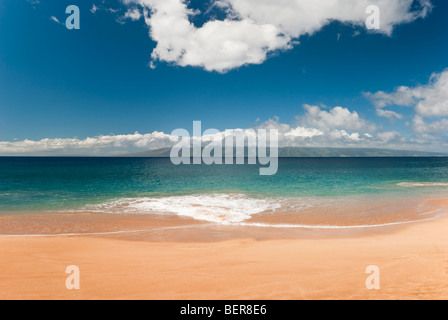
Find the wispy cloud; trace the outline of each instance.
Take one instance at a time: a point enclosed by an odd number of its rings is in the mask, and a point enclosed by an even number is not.
[[[412,122],[412,127],[414,134],[418,137],[428,140],[435,140],[443,138],[444,134],[448,133],[448,68],[442,72],[432,74],[427,84],[412,87],[404,86],[397,87],[393,92],[388,93],[383,91],[379,91],[375,93],[365,93],[365,96],[373,103],[377,110],[378,115],[390,118],[402,119],[403,116],[391,110],[386,110],[383,108],[392,108],[396,106],[409,107],[413,108],[414,112],[414,118]]]
[[[32,5],[35,10],[40,3],[40,0],[28,0],[26,1]]]
[[[377,108],[377,110],[376,111],[378,116],[388,118],[392,120],[395,119],[403,119],[403,115],[400,114],[394,111],[381,109],[382,108]]]
[[[381,91],[374,93],[365,93],[366,97],[371,100],[378,109],[393,106],[402,106],[413,107],[419,116],[426,117],[448,116],[448,69],[447,69],[440,73],[434,73],[427,84],[414,87],[401,86],[392,92],[388,93]]]
[[[94,14],[98,11],[98,7],[94,4],[93,4],[91,9],[90,12]]]
[[[50,20],[59,24],[63,24],[59,21],[60,20],[55,17],[55,16],[51,16],[50,19]]]
[[[136,21],[141,19],[143,15],[141,11],[137,8],[130,8],[132,9],[128,9],[127,13],[126,11],[124,17],[133,20],[131,21]]]

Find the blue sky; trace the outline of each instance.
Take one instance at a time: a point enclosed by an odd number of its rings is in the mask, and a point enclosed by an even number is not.
[[[429,141],[439,146],[446,141],[443,129],[448,112],[417,113],[417,103],[423,98],[415,92],[413,101],[402,103],[393,97],[397,86],[407,86],[411,90],[431,86],[430,77],[435,73],[441,75],[448,66],[447,1],[432,0],[433,10],[424,17],[396,24],[391,35],[369,31],[361,24],[336,21],[315,26],[313,34],[290,33],[292,43],[288,47],[270,51],[262,63],[244,65],[216,71],[205,70],[206,66],[183,66],[183,61],[167,62],[163,56],[153,60],[150,54],[163,39],[148,36],[151,29],[143,19],[125,18],[126,12],[134,9],[144,14],[146,0],[137,0],[131,4],[120,1],[62,0],[1,0],[0,5],[0,142],[62,138],[85,138],[106,135],[128,135],[137,131],[143,134],[156,131],[168,133],[177,128],[191,128],[193,120],[201,120],[204,127],[222,130],[266,125],[265,121],[278,118],[278,123],[294,127],[311,128],[314,120],[303,104],[318,106],[324,113],[316,117],[331,115],[332,108],[339,106],[357,114],[364,124],[372,124],[376,128],[368,130],[354,127],[316,127],[324,131],[338,130],[374,134],[395,132],[401,135],[391,146],[424,145]],[[194,0],[187,7],[201,12],[189,18],[193,26],[199,29],[207,22],[228,17],[227,9],[216,6],[211,9],[213,2]],[[78,5],[81,12],[81,30],[65,29],[65,8],[72,4]],[[378,108],[398,113],[401,118],[378,116]],[[425,129],[415,129],[416,117],[424,121]],[[388,96],[366,97],[365,92],[376,93],[381,91]],[[420,10],[416,0],[411,10]],[[0,147],[0,153],[9,153]],[[152,59],[155,67],[149,68]],[[440,96],[445,103],[443,90]]]

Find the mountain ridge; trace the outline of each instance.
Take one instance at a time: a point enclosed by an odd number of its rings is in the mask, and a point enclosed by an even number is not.
[[[304,157],[302,158],[323,157],[367,157],[448,157],[448,154],[433,152],[429,152],[405,150],[399,150],[376,148],[338,148],[316,147],[286,147],[284,148],[279,148],[279,158],[297,158]],[[170,157],[171,148],[162,148],[159,149],[124,155],[122,157],[132,157],[165,158]],[[247,147],[245,153],[247,156]]]

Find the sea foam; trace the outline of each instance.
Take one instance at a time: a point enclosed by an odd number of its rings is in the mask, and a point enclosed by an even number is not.
[[[448,183],[438,182],[403,182],[397,184],[398,186],[411,188],[422,187],[448,187]]]
[[[223,224],[228,223],[239,223],[250,219],[253,215],[263,213],[272,213],[281,206],[278,202],[273,199],[264,199],[250,198],[242,194],[214,194],[210,195],[197,195],[175,196],[160,198],[152,198],[148,197],[140,198],[127,198],[103,204],[91,206],[87,207],[84,211],[103,212],[133,214],[174,214],[180,216],[190,217],[194,219],[199,220]]]

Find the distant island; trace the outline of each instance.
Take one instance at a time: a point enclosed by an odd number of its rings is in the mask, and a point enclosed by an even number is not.
[[[397,150],[374,148],[333,148],[311,147],[287,147],[283,148],[279,148],[279,158],[293,158],[332,157],[448,157],[448,154],[431,152],[414,151],[404,150]],[[124,155],[122,157],[143,157],[154,158],[158,157],[163,158],[170,157],[171,148],[164,148],[143,152]],[[247,156],[247,149],[245,153]]]

